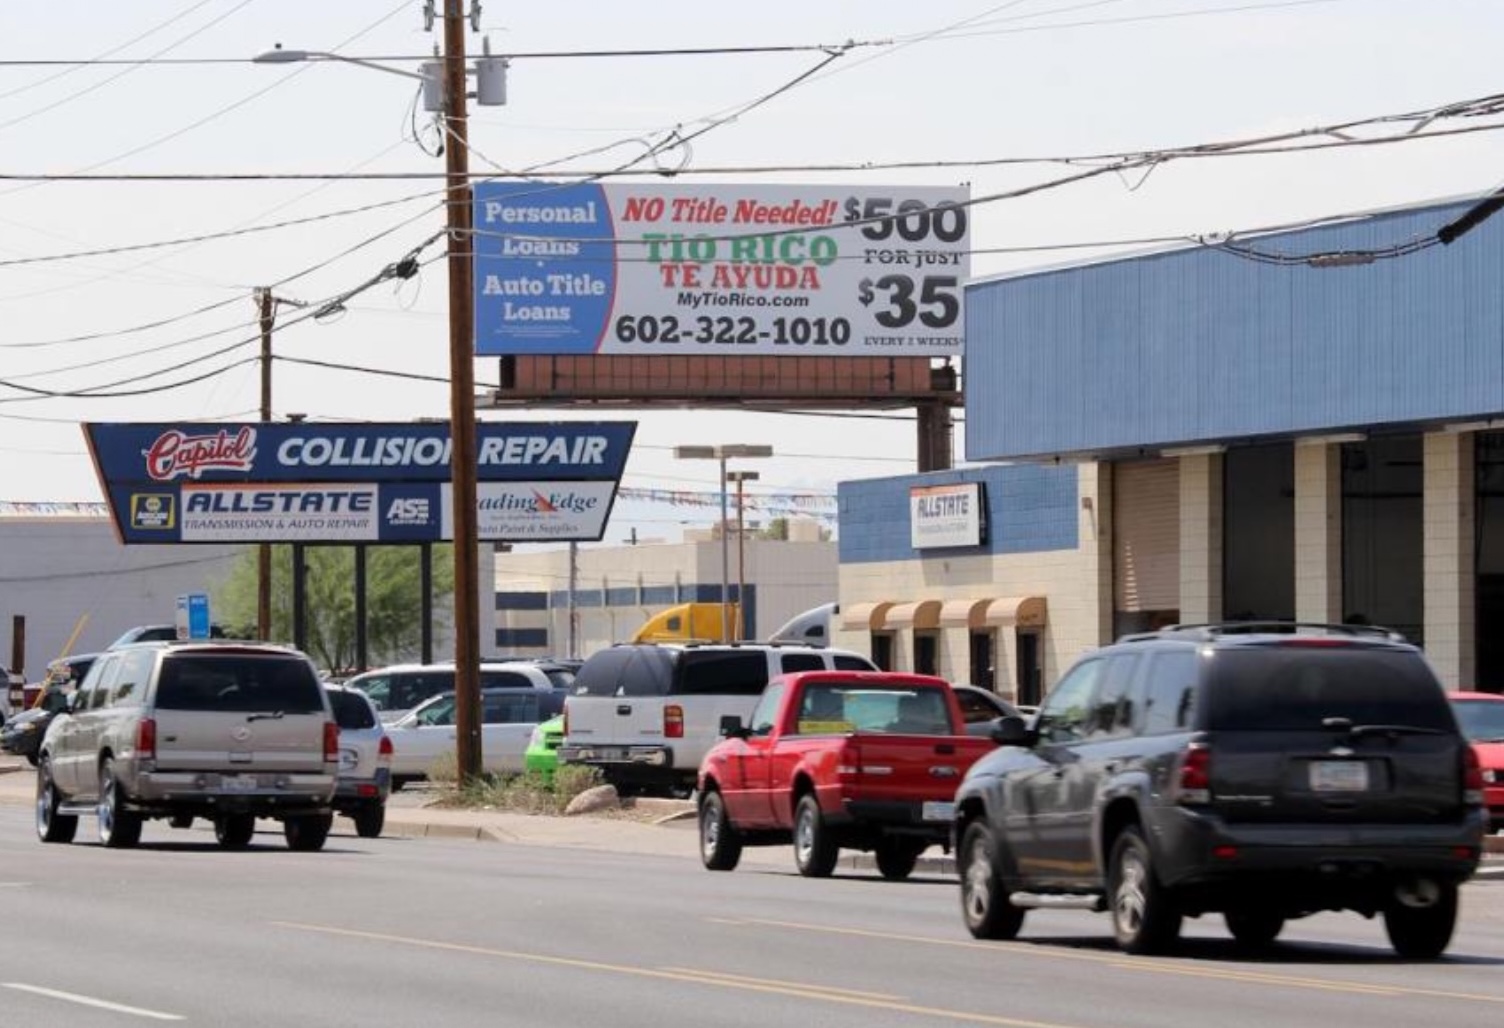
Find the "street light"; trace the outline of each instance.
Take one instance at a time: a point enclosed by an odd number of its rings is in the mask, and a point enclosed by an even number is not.
[[[716,446],[690,445],[674,447],[674,456],[679,459],[710,459],[719,461],[720,477],[721,546],[721,585],[720,594],[722,627],[721,642],[730,641],[730,619],[728,603],[729,577],[729,541],[727,533],[728,511],[728,476],[726,461],[730,458],[765,458],[773,456],[773,447],[763,444],[724,444]]]
[[[426,107],[443,109],[447,196],[451,460],[450,467],[453,513],[456,730],[456,756],[460,783],[467,784],[479,777],[482,771],[479,671],[479,550],[476,476],[477,472],[473,352],[472,201],[468,162],[467,76],[463,0],[443,0],[444,57],[425,63],[421,74],[327,52],[277,48],[254,58],[255,63],[276,64],[320,60],[352,64],[423,81]],[[479,101],[484,104],[505,102],[505,58],[491,58],[488,47],[478,62]]]
[[[726,479],[736,484],[737,535],[738,545],[737,598],[740,610],[744,610],[745,572],[745,552],[744,505],[743,487],[745,482],[756,481],[760,478],[758,471],[746,470],[726,472]],[[738,624],[738,638],[741,638],[741,624]]]

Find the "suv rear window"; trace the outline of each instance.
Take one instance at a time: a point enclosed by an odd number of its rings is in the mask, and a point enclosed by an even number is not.
[[[330,690],[328,694],[333,709],[335,720],[339,728],[355,730],[374,728],[377,722],[369,702],[363,695],[356,692],[340,690]]]
[[[1214,653],[1208,670],[1206,727],[1213,730],[1318,730],[1325,718],[1347,718],[1355,725],[1394,724],[1454,732],[1457,725],[1438,681],[1418,654],[1406,651],[1359,647],[1284,645],[1228,648]]]
[[[769,681],[769,665],[767,655],[761,651],[685,651],[680,658],[678,673],[672,693],[682,695],[726,695],[759,696]]]
[[[252,712],[315,713],[324,711],[323,690],[311,666],[300,659],[257,655],[168,654],[163,660],[156,695],[156,705],[159,709]]]

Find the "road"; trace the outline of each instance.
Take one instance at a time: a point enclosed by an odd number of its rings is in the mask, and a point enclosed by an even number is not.
[[[134,1025],[165,1021],[213,1026],[601,1026],[605,1028],[819,1024],[822,1028],[997,1024],[1025,1028],[1258,1028],[1333,1025],[1485,1024],[1504,1014],[1504,882],[1479,882],[1465,888],[1462,924],[1448,960],[1410,965],[1391,956],[1380,924],[1349,915],[1325,915],[1295,924],[1268,960],[1237,957],[1216,919],[1188,922],[1188,943],[1175,958],[1126,958],[1107,944],[1105,916],[1073,911],[1033,912],[1020,943],[976,943],[960,926],[954,882],[938,877],[891,884],[862,872],[817,882],[764,866],[715,875],[698,867],[691,828],[684,827],[685,856],[642,855],[463,841],[333,837],[323,854],[294,854],[268,829],[244,852],[221,852],[206,829],[176,832],[151,822],[137,851],[105,851],[92,843],[45,847],[34,840],[29,809],[0,806],[0,1023],[46,1028]]]

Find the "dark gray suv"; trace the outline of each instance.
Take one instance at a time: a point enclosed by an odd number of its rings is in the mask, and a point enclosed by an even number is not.
[[[1329,909],[1383,915],[1391,944],[1403,956],[1429,958],[1444,952],[1455,926],[1459,885],[1477,870],[1485,824],[1481,771],[1434,673],[1418,649],[1383,629],[1280,623],[1236,623],[1212,626],[1182,626],[1125,638],[1078,661],[1046,698],[1032,726],[1006,718],[993,735],[1003,746],[974,765],[958,790],[955,829],[964,923],[979,938],[1013,938],[1028,907],[1072,905],[1110,911],[1118,944],[1132,953],[1161,951],[1176,941],[1183,917],[1220,912],[1236,942],[1249,948],[1272,944],[1287,920]]]

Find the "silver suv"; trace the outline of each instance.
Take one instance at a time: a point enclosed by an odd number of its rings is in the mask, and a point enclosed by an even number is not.
[[[245,642],[153,642],[128,645],[102,654],[74,695],[68,709],[51,723],[39,751],[35,826],[43,842],[71,842],[81,815],[97,817],[99,842],[115,849],[137,844],[145,819],[168,818],[173,827],[188,827],[196,816],[211,819],[221,846],[241,849],[251,841],[257,816],[281,820],[289,849],[321,850],[330,828],[339,757],[339,731],[313,665],[301,652],[285,647]]]
[[[386,802],[392,786],[393,743],[381,724],[374,704],[363,692],[343,685],[325,683],[324,687],[328,695],[339,730],[340,748],[338,783],[333,803],[336,813],[352,818],[358,835],[363,838],[378,838],[383,830]]]

